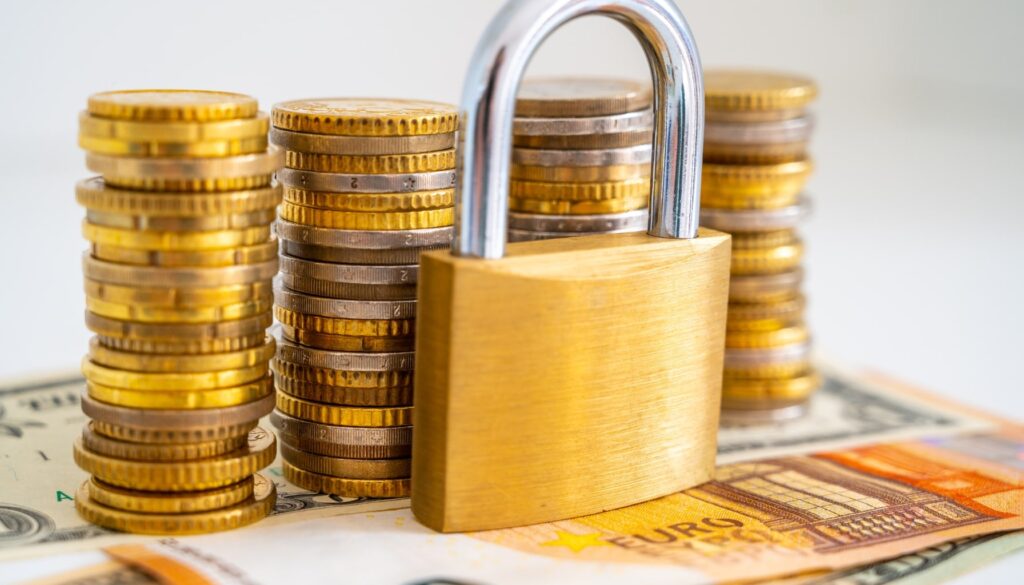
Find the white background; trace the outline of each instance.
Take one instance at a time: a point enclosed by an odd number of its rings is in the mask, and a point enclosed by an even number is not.
[[[819,348],[831,358],[879,370],[957,399],[1024,420],[1024,384],[1020,383],[1024,292],[1024,56],[1019,35],[1024,3],[1005,1],[852,0],[682,0],[681,5],[693,29],[706,66],[762,66],[809,74],[821,84],[813,151],[817,167],[809,188],[816,210],[806,228],[809,318]],[[76,117],[90,93],[117,88],[186,87],[238,91],[258,96],[264,108],[285,99],[333,95],[415,97],[457,102],[465,69],[478,35],[499,5],[499,0],[386,0],[179,2],[20,2],[7,4],[0,22],[0,170],[4,219],[0,234],[4,286],[0,289],[0,376],[74,368],[86,348],[79,257],[85,246],[78,233],[83,211],[74,204],[73,182],[88,175],[76,143]],[[647,66],[630,36],[614,22],[591,18],[567,26],[542,47],[529,72],[540,74],[585,73],[643,77]]]

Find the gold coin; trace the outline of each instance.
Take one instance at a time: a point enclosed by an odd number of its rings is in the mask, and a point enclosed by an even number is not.
[[[646,208],[649,203],[649,193],[637,196],[597,201],[564,201],[520,198],[516,197],[510,197],[509,209],[516,212],[535,213],[549,215],[580,215],[617,213]]]
[[[753,232],[739,232],[731,234],[733,242],[732,246],[733,250],[746,250],[770,248],[793,243],[798,239],[794,229],[780,229],[776,230],[772,230]]]
[[[175,445],[179,447],[205,443],[213,441],[223,441],[238,440],[240,446],[245,444],[248,433],[256,427],[258,420],[254,420],[232,424],[224,424],[214,427],[187,429],[160,429],[144,427],[127,426],[93,419],[90,424],[96,433],[115,440],[127,442],[162,445]]]
[[[513,164],[511,170],[511,178],[526,181],[555,182],[602,182],[632,180],[650,177],[651,164],[631,164],[596,166],[536,166]]]
[[[723,381],[723,403],[730,402],[741,402],[771,400],[789,401],[807,399],[821,384],[821,378],[816,372],[810,371],[796,377],[781,379],[749,380],[727,379]]]
[[[86,278],[84,282],[84,290],[88,298],[115,304],[127,304],[170,309],[179,308],[192,308],[209,306],[218,307],[249,302],[273,303],[272,283],[269,279],[253,283],[204,288],[180,287],[141,287],[110,284]]]
[[[725,348],[738,349],[773,348],[807,342],[810,336],[808,330],[802,323],[770,331],[726,331]]]
[[[407,136],[452,133],[458,130],[458,109],[452,105],[428,101],[393,99],[350,98],[324,98],[320,99],[290,101],[274,105],[272,112],[273,127],[294,131],[321,134],[360,136]]]
[[[182,217],[152,216],[93,210],[87,210],[86,217],[90,224],[113,228],[136,230],[170,231],[175,232],[192,231],[231,230],[267,225],[273,222],[276,216],[275,208],[268,208],[255,211],[226,215],[211,214],[200,217]]]
[[[277,239],[273,237],[265,243],[218,250],[182,251],[138,250],[103,244],[91,244],[91,253],[94,258],[110,262],[140,266],[151,266],[175,268],[202,267],[213,268],[266,263],[277,257],[279,244]]]
[[[456,161],[454,148],[435,152],[383,155],[343,155],[308,153],[289,150],[285,150],[285,166],[289,168],[319,172],[354,174],[395,174],[428,172],[454,169]]]
[[[268,376],[262,380],[231,387],[196,390],[137,390],[114,387],[92,382],[87,382],[88,395],[94,399],[106,404],[128,408],[158,410],[172,409],[177,410],[211,409],[236,406],[256,401],[273,393],[272,378]]]
[[[315,473],[335,477],[370,480],[408,478],[411,473],[411,458],[381,459],[358,459],[334,457],[305,452],[293,447],[282,441],[280,447],[282,459],[295,467]]]
[[[250,478],[218,489],[193,492],[146,492],[130,490],[104,483],[91,477],[88,481],[91,499],[97,504],[118,510],[129,512],[139,512],[149,514],[186,514],[216,510],[233,506],[253,496],[254,481]]]
[[[76,494],[75,506],[80,516],[88,522],[106,528],[123,532],[158,535],[179,535],[208,533],[232,529],[251,524],[269,515],[276,502],[276,489],[273,483],[258,474],[253,477],[254,482],[253,495],[230,507],[208,511],[185,513],[157,513],[120,510],[99,503],[93,498],[90,480],[83,483]]]
[[[585,117],[621,114],[646,109],[652,104],[651,82],[623,79],[574,77],[526,78],[521,82],[515,104],[515,115],[519,117]]]
[[[446,208],[454,206],[454,189],[400,193],[361,194],[312,191],[289,186],[284,188],[284,201],[299,206],[330,210],[367,213],[372,212],[416,211]]]
[[[723,379],[732,380],[773,380],[793,378],[809,370],[811,363],[810,359],[802,358],[796,360],[745,366],[728,366],[723,371]]]
[[[295,397],[315,402],[351,406],[367,406],[371,407],[388,406],[406,406],[412,403],[413,392],[411,382],[412,377],[411,373],[406,373],[400,377],[409,379],[410,384],[405,386],[373,387],[347,387],[309,382],[282,375],[275,370],[275,385],[278,390],[289,394]]]
[[[90,152],[116,156],[151,157],[222,157],[257,153],[266,150],[269,144],[266,136],[253,137],[212,142],[177,143],[165,142],[140,142],[109,138],[102,138],[80,135],[77,142],[81,148]]]
[[[174,492],[212,489],[238,482],[269,465],[276,456],[276,440],[273,434],[257,426],[248,436],[247,444],[244,448],[211,458],[192,461],[164,462],[123,460],[106,456],[85,449],[80,438],[74,442],[74,458],[77,465],[106,483],[131,489],[146,491],[169,491]]]
[[[270,312],[238,320],[206,323],[147,323],[124,321],[105,317],[87,311],[85,321],[88,328],[102,337],[179,342],[196,340],[229,339],[258,334],[257,342],[247,347],[262,344],[266,328],[272,324],[273,319]]]
[[[387,407],[381,408],[351,407],[317,403],[301,399],[282,393],[276,393],[276,405],[279,410],[293,417],[331,425],[365,427],[402,426],[412,424],[412,407]]]
[[[179,121],[171,122],[162,121],[154,122],[103,118],[91,115],[87,112],[82,112],[79,117],[79,135],[92,138],[121,140],[128,142],[173,143],[185,144],[223,141],[265,137],[269,129],[269,116],[261,111],[253,117],[220,121],[192,122]]]
[[[728,330],[737,331],[763,331],[780,329],[801,320],[805,309],[805,298],[799,294],[791,298],[776,302],[760,303],[729,303],[726,326]]]
[[[92,177],[76,183],[76,199],[79,204],[91,211],[148,217],[201,218],[211,216],[222,216],[249,213],[264,210],[274,210],[281,200],[282,187],[276,184],[265,188],[245,191],[200,194],[172,193],[168,194],[118,189],[107,186],[102,177]]]
[[[98,93],[88,97],[87,113],[102,118],[159,122],[180,122],[184,121],[209,122],[253,117],[257,114],[258,104],[254,98],[242,94],[216,91],[160,89],[156,90],[127,90]]]
[[[454,207],[449,207],[440,209],[394,212],[376,212],[372,213],[326,210],[296,205],[286,201],[280,207],[280,219],[299,224],[332,229],[365,230],[376,230],[385,231],[419,229],[452,226],[454,219]]]
[[[217,371],[244,368],[267,363],[274,357],[276,350],[276,340],[271,336],[267,336],[264,344],[259,347],[226,353],[205,355],[158,355],[124,352],[102,346],[95,336],[89,341],[89,358],[98,364],[112,368],[142,372],[178,372],[183,373]]]
[[[263,299],[220,306],[172,308],[156,307],[140,305],[114,303],[86,296],[86,309],[97,315],[113,319],[143,323],[165,324],[174,323],[186,324],[190,323],[197,324],[221,321],[233,321],[256,316],[270,311],[273,304],[272,299]]]
[[[192,460],[218,456],[242,448],[247,442],[247,433],[226,438],[183,444],[158,444],[123,441],[106,436],[95,430],[96,421],[91,421],[83,428],[82,441],[84,448],[99,454],[120,459],[140,460],[173,461]]]
[[[803,141],[771,144],[718,144],[705,141],[703,155],[704,161],[708,163],[750,165],[771,165],[799,161],[807,158],[807,142]]]
[[[565,150],[580,150],[622,148],[652,144],[652,131],[648,128],[621,132],[594,134],[576,134],[536,135],[514,134],[513,139],[513,146],[527,148]]]
[[[704,164],[702,168],[702,197],[729,199],[752,198],[777,198],[786,195],[798,195],[803,188],[812,170],[812,164],[809,159],[772,165],[740,165]]]
[[[105,173],[104,177],[107,183],[117,188],[159,192],[213,193],[262,189],[272,184],[273,174],[269,173],[242,177],[216,177],[197,179],[181,179],[158,177],[137,177]],[[92,167],[88,167],[95,172],[101,172]]]
[[[798,204],[800,199],[800,192],[785,191],[780,194],[756,195],[721,195],[713,193],[702,193],[701,198],[702,208],[711,209],[745,210],[774,210],[788,207]]]
[[[412,136],[384,136],[374,137],[316,134],[301,132],[294,132],[273,127],[270,132],[270,139],[272,143],[285,149],[308,153],[348,155],[380,155],[425,153],[449,149],[455,146],[456,133],[431,134]]]
[[[415,319],[351,319],[327,317],[316,315],[309,315],[297,312],[275,305],[274,310],[274,315],[281,323],[290,327],[303,329],[331,335],[342,335],[368,337],[404,337],[414,335],[415,331]]]
[[[223,230],[195,232],[146,231],[103,227],[84,221],[82,230],[84,238],[94,243],[121,247],[131,249],[165,251],[202,251],[254,245],[267,242],[271,235],[270,225],[233,230]]]
[[[87,357],[82,360],[81,367],[82,373],[89,382],[123,389],[138,390],[170,390],[175,391],[198,390],[209,390],[237,386],[258,380],[266,376],[268,369],[266,363],[235,369],[205,372],[140,372],[110,368],[93,362]]]
[[[803,256],[803,245],[799,240],[790,244],[768,248],[733,250],[731,261],[731,274],[738,275],[774,274],[791,270],[799,266]]]
[[[638,197],[649,197],[651,189],[649,177],[629,180],[591,183],[567,183],[518,181],[514,180],[510,182],[510,198],[535,199],[553,201],[566,201],[575,202],[626,199]]]
[[[105,336],[101,334],[97,335],[98,342],[104,346],[123,351],[130,352],[160,354],[184,354],[188,355],[227,352],[232,352],[255,347],[261,344],[265,337],[265,333],[261,332],[255,334],[226,338],[183,340],[154,340]]]
[[[410,496],[411,491],[411,479],[361,480],[333,477],[309,472],[298,468],[285,461],[281,465],[286,480],[299,487],[313,492],[324,493],[346,497],[393,498]]]
[[[403,337],[360,336],[336,335],[296,328],[285,324],[280,324],[282,335],[287,339],[300,344],[315,348],[337,351],[368,352],[392,352],[415,351],[415,336],[411,335]]]
[[[341,388],[373,388],[382,389],[411,387],[413,380],[413,371],[392,371],[388,372],[341,370],[296,364],[275,358],[271,363],[271,369],[277,374],[298,381]],[[308,398],[315,401],[337,403],[333,400],[318,400],[314,398]],[[305,397],[296,394],[300,399]]]
[[[812,79],[792,74],[750,70],[704,70],[705,101],[707,110],[751,111],[801,109],[807,106],[817,95],[817,88]]]

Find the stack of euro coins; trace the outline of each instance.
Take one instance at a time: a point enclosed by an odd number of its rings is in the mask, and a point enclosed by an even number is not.
[[[646,229],[650,186],[652,123],[650,84],[628,80],[597,78],[539,78],[523,80],[516,101],[510,193],[509,241],[524,241],[602,233],[641,231]]]
[[[806,297],[801,293],[803,246],[796,229],[809,211],[809,201],[802,191],[812,169],[807,149],[813,122],[806,108],[818,93],[812,80],[796,75],[756,71],[710,70],[705,72],[706,118],[702,188],[702,225],[733,234],[733,247],[723,383],[723,422],[739,424],[783,421],[804,415],[810,398],[821,382],[811,360],[810,336],[804,317]]]
[[[454,211],[456,107],[436,102],[381,99],[328,98],[290,101],[273,107],[271,141],[285,151],[285,168],[278,175],[284,190],[277,231],[281,244],[281,274],[274,287],[274,311],[282,332],[273,366],[278,406],[270,419],[279,432],[284,477],[302,488],[344,497],[406,497],[410,491],[414,346],[417,276],[420,251],[450,246]]]
[[[283,160],[280,151],[267,145],[268,117],[251,97],[232,93],[177,90],[140,90],[102,93],[91,96],[80,118],[79,143],[87,152],[86,167],[101,175],[78,182],[75,197],[86,210],[83,232],[91,247],[83,256],[88,328],[95,333],[82,367],[87,383],[81,406],[90,420],[73,446],[75,462],[92,476],[80,487],[74,504],[83,518],[106,528],[136,533],[179,534],[211,532],[250,524],[269,514],[276,500],[274,484],[258,473],[276,457],[276,438],[256,424],[273,409],[273,389],[269,366],[276,344],[266,331],[272,321],[272,280],[278,269],[277,243],[270,233],[282,192],[271,179]]]

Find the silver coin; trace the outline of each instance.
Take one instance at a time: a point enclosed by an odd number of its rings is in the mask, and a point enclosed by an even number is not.
[[[792,119],[757,122],[708,122],[705,127],[705,142],[720,144],[775,144],[795,142],[805,142],[810,139],[814,125],[812,116],[808,114]]]
[[[284,287],[280,278],[275,278],[273,285],[275,304],[287,310],[310,315],[316,315],[333,318],[383,320],[416,318],[416,301],[375,301],[336,299],[313,296],[293,291]]]
[[[374,285],[391,285],[416,284],[419,265],[382,266],[364,265],[351,265],[327,263],[305,260],[287,256],[280,256],[280,268],[282,273],[299,277],[303,277],[340,283],[350,283]]]
[[[425,251],[448,248],[450,244],[439,244],[435,246],[416,248],[409,248],[390,250],[375,250],[309,245],[284,239],[280,239],[280,253],[299,258],[332,263],[372,265],[405,265],[418,263],[421,252]]]
[[[720,421],[723,426],[739,426],[769,424],[788,421],[800,418],[806,415],[810,406],[806,402],[798,404],[784,406],[779,408],[739,409],[722,408]]]
[[[341,247],[371,250],[393,250],[407,248],[441,247],[451,245],[453,226],[411,230],[390,230],[386,231],[366,230],[347,230],[323,228],[303,225],[278,219],[274,230],[280,238],[303,244],[330,247]]]
[[[277,171],[277,179],[285,185],[316,191],[351,193],[391,193],[454,188],[456,180],[456,170],[401,174],[347,174],[314,172],[285,168]]]
[[[795,205],[769,210],[758,210],[740,209],[734,210],[705,208],[701,208],[701,225],[714,229],[729,232],[735,231],[740,232],[791,229],[796,227],[809,216],[811,208],[809,198],[803,195]]]
[[[513,212],[509,212],[509,228],[513,230],[536,232],[548,232],[567,233],[627,231],[647,228],[648,216],[648,209],[641,209],[632,211],[610,214],[576,215],[549,215]]]
[[[412,371],[414,367],[414,352],[387,352],[383,353],[347,352],[316,349],[300,345],[282,337],[278,340],[277,357],[281,361],[297,365],[316,368],[349,371],[387,372],[400,371]]]
[[[576,118],[515,118],[513,124],[513,133],[519,135],[582,135],[616,133],[649,129],[653,127],[653,112],[648,110],[605,116],[584,117]]]
[[[591,236],[605,234],[630,233],[639,232],[644,230],[644,228],[634,228],[601,232],[535,232],[509,229],[508,234],[508,240],[511,242],[519,242],[555,239],[570,237],[576,237]]]
[[[804,360],[810,357],[812,345],[808,342],[802,342],[796,344],[770,348],[744,348],[740,349],[726,348],[724,362],[725,367],[744,367],[770,365]]]
[[[751,297],[755,298],[761,295],[796,291],[802,283],[803,277],[803,271],[800,267],[793,270],[774,274],[739,276],[731,276],[729,295],[731,300],[744,300]]]
[[[388,427],[352,427],[329,425],[295,418],[276,410],[270,416],[271,424],[276,427],[283,440],[301,447],[307,447],[310,452],[330,456],[350,458],[379,459],[408,457],[411,453],[412,426]]]
[[[340,299],[371,300],[404,300],[415,299],[417,295],[417,283],[401,284],[364,284],[348,282],[337,282],[282,273],[280,277],[283,284],[293,290],[317,296]]]
[[[436,134],[417,136],[397,136],[375,137],[328,135],[289,131],[277,128],[271,128],[269,136],[271,142],[285,149],[308,153],[342,155],[384,155],[424,153],[450,149],[455,145],[455,133]]]
[[[538,166],[595,166],[635,164],[642,164],[651,162],[651,147],[650,144],[625,148],[580,150],[553,150],[514,148],[512,156],[513,163]]]

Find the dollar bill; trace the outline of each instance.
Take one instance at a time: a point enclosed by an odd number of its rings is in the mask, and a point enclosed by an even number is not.
[[[1012,532],[954,540],[882,562],[847,570],[789,578],[772,581],[772,585],[927,585],[944,582],[950,579],[967,573],[1007,554],[1024,549],[1024,532]]]
[[[1024,427],[1010,427],[979,435],[878,444],[719,466],[714,481],[657,500],[572,520],[467,534],[437,534],[417,524],[408,509],[356,513],[291,523],[274,518],[246,530],[179,539],[161,539],[103,549],[114,559],[139,569],[161,567],[167,582],[246,584],[349,579],[362,583],[457,584],[514,583],[718,583],[800,576],[803,583],[858,583],[898,566],[911,578],[905,567],[920,558],[939,558],[959,546],[966,553],[972,538],[1024,529]],[[1001,542],[1004,549],[1019,545]]]
[[[74,511],[73,494],[86,476],[72,461],[70,446],[87,419],[80,411],[79,399],[85,382],[76,372],[44,378],[15,381],[0,386],[0,514],[0,560],[141,541],[146,538],[115,533],[84,523]],[[989,428],[991,423],[920,398],[908,396],[832,370],[828,374],[807,418],[794,423],[722,429],[719,439],[719,463],[756,460],[764,457],[806,453],[885,440],[957,435]],[[266,471],[278,485],[279,498],[273,520],[297,521],[317,516],[360,513],[407,507],[408,499],[382,500],[348,499],[312,494],[284,481],[277,462]]]

